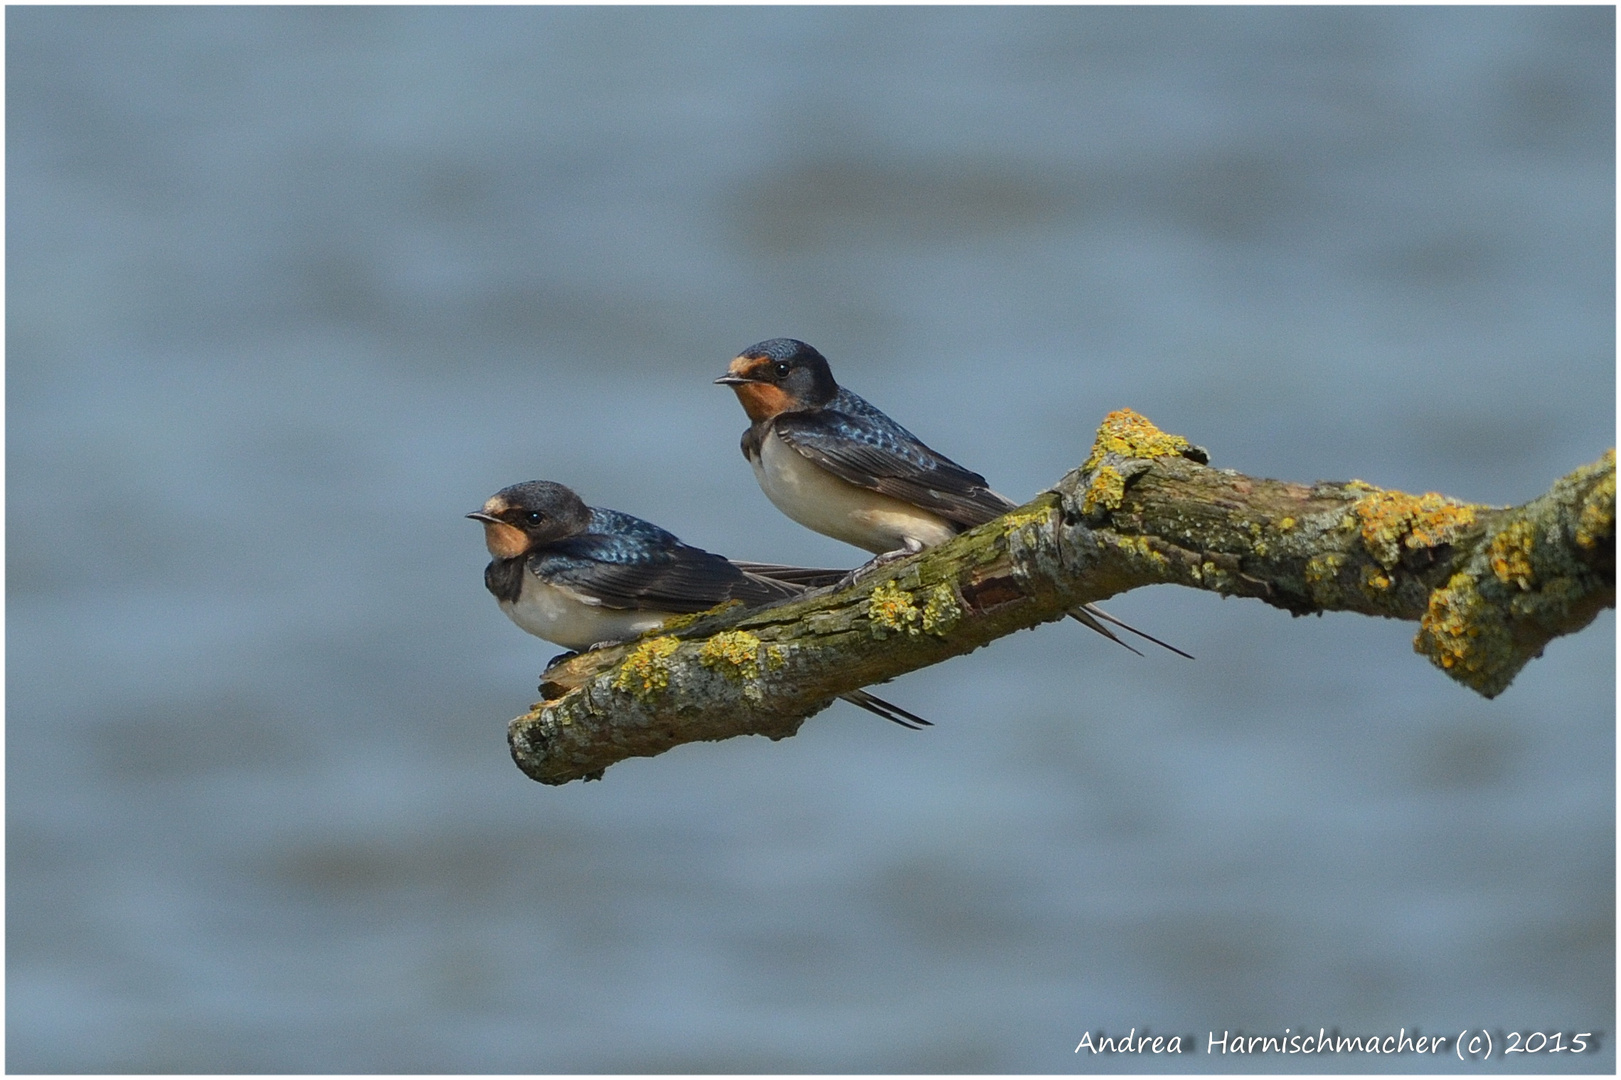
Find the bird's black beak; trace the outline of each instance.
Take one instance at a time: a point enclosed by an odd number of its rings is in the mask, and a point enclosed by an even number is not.
[[[476,520],[488,524],[501,524],[502,522],[497,518],[483,511],[477,511],[464,515],[468,518]]]
[[[759,381],[748,377],[732,374],[728,374],[714,380],[714,384],[734,386],[753,383]]]

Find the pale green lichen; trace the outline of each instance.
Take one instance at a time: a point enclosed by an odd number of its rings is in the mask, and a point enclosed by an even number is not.
[[[668,687],[670,675],[666,659],[679,648],[679,642],[672,636],[665,635],[648,639],[633,649],[621,664],[613,679],[614,687],[646,701]]]
[[[743,631],[728,631],[716,635],[705,641],[699,651],[699,663],[705,667],[718,671],[732,681],[758,679],[761,641],[756,635]]]
[[[1431,592],[1420,630],[1414,641],[1414,649],[1460,681],[1488,697],[1494,696],[1508,685],[1520,664],[1514,650],[1512,634],[1499,610],[1480,595],[1474,580],[1466,572],[1452,575],[1447,585]]]
[[[1533,590],[1514,594],[1508,601],[1509,610],[1517,617],[1534,619],[1544,623],[1556,623],[1567,616],[1571,604],[1585,594],[1586,590],[1578,581],[1570,577],[1556,577],[1539,581]]]
[[[879,638],[887,637],[890,632],[902,632],[914,635],[919,633],[922,613],[909,593],[901,589],[892,581],[885,581],[875,588],[868,601],[868,614],[873,635]]]
[[[924,632],[944,636],[960,619],[963,613],[954,589],[948,584],[940,583],[929,590],[921,615],[921,627]]]
[[[1585,549],[1593,549],[1600,541],[1612,538],[1614,533],[1615,505],[1616,495],[1615,452],[1613,448],[1604,455],[1598,464],[1600,468],[1608,467],[1609,472],[1594,487],[1583,502],[1574,539],[1576,544]]]
[[[704,611],[693,613],[673,616],[665,620],[658,629],[657,633],[666,634],[675,633],[688,628],[705,618],[722,613],[731,608],[741,606],[742,602],[733,598]]]

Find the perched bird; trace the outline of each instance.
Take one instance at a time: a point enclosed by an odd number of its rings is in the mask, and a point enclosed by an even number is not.
[[[525,631],[574,651],[624,641],[654,629],[676,615],[703,611],[732,599],[754,607],[798,596],[811,588],[836,582],[843,571],[732,562],[721,556],[683,543],[671,533],[629,514],[587,506],[573,490],[551,481],[533,481],[504,488],[468,517],[483,523],[491,561],[485,569],[485,585],[511,620]],[[873,713],[907,727],[930,726],[930,722],[860,689],[839,696]]]
[[[824,357],[806,342],[779,337],[749,347],[732,361],[727,374],[714,381],[732,387],[752,423],[742,436],[741,448],[766,496],[788,517],[815,531],[876,553],[876,562],[918,552],[1001,515],[1018,505],[990,489],[984,477],[939,454],[866,400],[837,384]],[[1098,620],[1106,621],[1184,656],[1189,655],[1088,604],[1069,612],[1075,620],[1131,649]]]

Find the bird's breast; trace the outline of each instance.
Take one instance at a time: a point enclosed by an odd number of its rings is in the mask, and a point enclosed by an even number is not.
[[[959,531],[948,521],[925,509],[838,478],[781,440],[773,431],[761,440],[759,454],[749,457],[761,489],[779,510],[798,523],[820,533],[879,554],[908,546],[910,540],[923,547],[938,545]]]
[[[582,650],[598,643],[627,640],[659,626],[673,615],[669,612],[630,610],[608,608],[569,588],[544,582],[531,573],[526,572],[521,593],[516,601],[500,601],[501,608],[515,624],[527,632],[568,649]]]

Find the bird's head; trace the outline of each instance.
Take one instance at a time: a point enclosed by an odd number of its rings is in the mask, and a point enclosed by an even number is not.
[[[778,338],[759,343],[745,350],[730,363],[728,373],[715,382],[732,387],[750,419],[758,423],[786,412],[803,411],[823,407],[833,399],[839,388],[824,357],[810,345],[791,338]]]
[[[563,539],[584,532],[590,521],[590,510],[577,494],[565,486],[547,481],[531,481],[506,487],[489,498],[480,510],[465,515],[484,524],[487,549],[495,559],[509,559],[524,555],[537,546]]]

